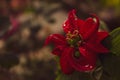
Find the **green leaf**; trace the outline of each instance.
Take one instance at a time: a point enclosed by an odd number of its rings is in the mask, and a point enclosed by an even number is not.
[[[120,55],[120,27],[117,28],[111,32],[109,37],[106,38],[103,42],[103,44],[107,47],[108,47],[111,52],[112,53],[116,55]]]
[[[101,64],[103,68],[103,72],[101,77],[100,80],[120,80],[120,56],[118,56],[111,54],[106,54],[108,55],[103,55],[100,57],[101,61]]]
[[[98,66],[91,72],[91,76],[93,79],[94,80],[100,80],[101,77],[103,73],[103,69],[101,65],[99,66]]]
[[[120,56],[117,56],[113,54],[102,54],[104,55],[100,55],[99,59],[100,59],[98,63],[97,61],[97,66],[91,73],[91,77],[92,75],[93,80],[120,80],[120,75],[119,77],[120,73],[120,69],[119,71],[120,65]]]
[[[110,50],[110,54],[103,55],[102,54],[100,58],[102,67],[103,67],[103,72],[101,77],[100,80],[120,80],[120,75],[119,77],[120,73],[120,69],[119,71],[120,67],[120,27],[119,27],[115,29],[110,33],[110,37],[109,35],[104,41],[103,39],[103,44]]]

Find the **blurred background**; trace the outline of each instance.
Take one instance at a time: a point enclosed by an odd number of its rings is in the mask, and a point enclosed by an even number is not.
[[[102,24],[108,27],[109,31],[110,31],[117,27],[120,27],[120,0],[0,0],[0,80],[55,80],[56,74],[56,64],[54,56],[51,53],[51,47],[43,47],[43,45],[45,38],[49,35],[53,33],[62,33],[62,25],[65,20],[66,20],[68,12],[73,9],[73,8],[77,10],[77,16],[82,19],[85,19],[90,16],[89,13],[94,13],[103,21]]]

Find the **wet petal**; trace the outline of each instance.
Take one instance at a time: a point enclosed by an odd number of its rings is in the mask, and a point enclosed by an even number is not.
[[[55,47],[53,51],[51,52],[55,55],[61,56],[61,55],[66,47],[67,46],[63,46],[61,45],[56,47]]]
[[[96,54],[89,50],[85,47],[80,47],[79,49],[80,53],[84,56],[84,58],[92,63],[94,63],[95,62],[97,58],[97,54]]]
[[[81,20],[82,19],[77,19],[77,22],[78,30],[80,34],[85,32],[82,31],[84,27],[83,26],[85,21]]]
[[[72,32],[72,30],[73,32],[77,25],[76,22],[76,14],[75,16],[76,12],[73,8],[73,10],[69,12],[68,17],[68,18],[65,22],[63,26],[63,28],[64,32],[68,33],[68,31]]]
[[[45,46],[51,43],[54,43],[54,45],[66,45],[66,41],[65,37],[59,34],[51,34],[51,35],[46,38],[48,39],[46,39],[44,44]]]
[[[69,63],[68,59],[68,55],[72,52],[73,52],[73,48],[66,48],[62,54],[62,56],[60,58],[60,63],[61,69],[63,72],[63,73],[67,74],[71,74],[74,70]]]
[[[64,32],[68,33],[68,31],[73,32],[74,30],[78,30],[78,32],[81,27],[84,21],[80,19],[78,19],[76,15],[76,11],[75,10],[71,10],[73,11],[69,12],[68,18],[63,25],[63,28]]]
[[[105,32],[98,32],[98,36],[97,41],[99,43],[105,38],[109,35],[109,33],[104,31]]]
[[[72,26],[70,25],[69,20],[68,21],[67,19],[63,25],[63,29],[65,33],[69,33],[68,32],[73,30]]]
[[[97,18],[95,15],[96,21],[92,18],[88,18],[85,22],[81,29],[81,31],[80,31],[82,36],[84,40],[86,40],[90,38],[95,34],[97,34],[98,29],[99,25],[99,21],[98,17]]]
[[[79,59],[77,59],[73,56],[74,54],[75,53],[71,53],[69,56],[69,60],[70,64],[75,70],[79,71],[83,71],[83,72],[92,70],[93,69],[94,69],[96,61],[96,60],[97,59],[90,56],[89,58],[89,54],[86,50],[85,52],[82,48],[79,49],[81,49],[80,53],[83,54],[88,54],[83,56],[82,54]]]
[[[87,48],[96,53],[108,53],[110,51],[108,49],[104,47],[101,43],[89,43],[89,42],[85,44]]]
[[[103,44],[101,43],[102,41],[103,40],[109,35],[108,32],[97,32],[97,34],[95,34],[90,38],[86,41],[87,43],[98,44]]]

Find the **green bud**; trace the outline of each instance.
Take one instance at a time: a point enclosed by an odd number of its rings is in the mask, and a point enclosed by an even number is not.
[[[78,59],[79,57],[80,59],[80,53],[81,52],[77,51],[74,53],[74,57]]]

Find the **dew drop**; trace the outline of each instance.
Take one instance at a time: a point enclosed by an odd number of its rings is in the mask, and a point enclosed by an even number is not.
[[[89,67],[89,64],[88,64],[86,65],[85,66],[85,67]]]
[[[90,68],[93,68],[93,66],[90,66]]]

